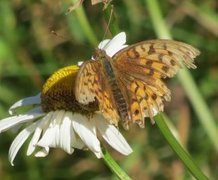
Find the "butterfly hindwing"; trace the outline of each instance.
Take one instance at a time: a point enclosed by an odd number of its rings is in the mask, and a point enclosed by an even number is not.
[[[153,121],[153,117],[159,112],[163,111],[163,100],[169,100],[170,98],[170,91],[162,81],[158,79],[154,81],[150,82],[146,82],[136,77],[134,77],[134,74],[130,75],[126,74],[119,74],[118,81],[121,87],[122,92],[126,93],[125,99],[128,105],[129,112],[131,117],[131,122],[139,124],[142,128],[144,125],[144,118],[146,117],[150,117]]]
[[[170,101],[170,91],[163,82],[162,78],[174,76],[177,72],[182,66],[184,64],[189,67],[194,68],[196,67],[193,63],[193,58],[199,54],[198,50],[187,44],[175,41],[167,40],[151,40],[138,43],[127,47],[121,50],[112,57],[113,61],[113,65],[115,68],[119,83],[123,92],[127,94],[125,97],[129,105],[129,110],[132,118],[132,122],[136,122],[142,127],[144,122],[144,117],[150,117],[152,120],[154,115],[158,112],[163,111],[163,101],[165,100]]]

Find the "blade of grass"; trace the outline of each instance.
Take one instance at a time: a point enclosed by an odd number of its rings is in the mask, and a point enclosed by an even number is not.
[[[183,9],[184,12],[192,17],[200,24],[205,28],[216,36],[218,36],[218,30],[217,32],[218,26],[218,17],[217,13],[214,12],[210,7],[202,8],[200,7],[202,6],[197,6],[194,4],[190,2],[186,1],[183,5],[184,6]]]
[[[76,15],[77,19],[80,24],[81,28],[81,32],[82,30],[86,36],[91,44],[95,47],[96,46],[98,42],[97,38],[94,33],[85,13],[82,6],[81,6],[78,8],[74,11],[72,11],[76,13]],[[78,1],[76,0],[72,0],[73,3],[75,3]]]
[[[178,73],[178,77],[185,90],[188,97],[203,127],[208,135],[216,150],[218,153],[218,142],[217,144],[218,130],[217,125],[208,107],[200,93],[197,86],[192,77],[190,73],[187,69],[183,69]],[[146,0],[147,6],[154,28],[155,31],[159,39],[160,38],[172,39],[171,35],[165,23],[164,22],[158,2],[155,0]]]
[[[159,114],[154,118],[157,125],[163,135],[174,151],[182,161],[184,164],[189,170],[196,179],[204,180],[208,179],[202,172],[198,167],[193,161],[191,157],[183,148],[173,135],[165,122],[165,120],[161,114]]]

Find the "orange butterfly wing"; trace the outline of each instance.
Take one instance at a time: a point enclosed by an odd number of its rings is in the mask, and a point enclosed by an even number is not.
[[[75,96],[78,102],[82,104],[88,104],[92,102],[97,100],[99,104],[99,108],[101,112],[107,120],[108,120],[113,124],[117,125],[118,121],[119,121],[119,117],[117,112],[113,101],[111,98],[109,90],[105,82],[105,79],[101,65],[100,61],[90,60],[83,63],[77,75],[77,77],[75,87]]]
[[[140,126],[144,126],[144,117],[148,116],[152,119],[154,115],[158,112],[163,111],[163,101],[164,99],[168,101],[170,100],[170,91],[162,81],[161,79],[168,77],[173,77],[184,64],[188,67],[193,68],[197,67],[193,64],[193,60],[198,54],[199,56],[199,51],[193,47],[187,44],[180,42],[169,40],[151,40],[138,43],[127,47],[121,50],[112,57],[113,61],[113,66],[115,67],[118,81],[122,92],[125,94],[125,98],[129,105],[129,110],[132,118],[132,122],[137,122]]]
[[[113,64],[117,66],[118,69],[120,65],[129,64],[137,69],[143,69],[143,73],[153,77],[158,78],[170,77],[174,76],[177,72],[182,66],[183,63],[189,68],[197,68],[193,63],[195,57],[201,53],[198,50],[190,45],[181,42],[170,40],[150,40],[134,44],[125,48],[121,50],[112,57],[114,59]]]

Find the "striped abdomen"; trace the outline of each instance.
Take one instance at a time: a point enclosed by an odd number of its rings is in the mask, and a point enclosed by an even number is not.
[[[128,110],[126,102],[122,93],[118,85],[113,69],[111,64],[109,60],[105,57],[103,61],[103,65],[106,75],[107,79],[111,89],[116,105],[119,115],[122,121],[124,121],[128,119]]]

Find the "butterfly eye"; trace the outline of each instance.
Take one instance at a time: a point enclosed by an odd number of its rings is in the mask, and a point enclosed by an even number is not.
[[[96,48],[93,56],[94,59],[97,60],[100,58],[102,50],[98,48]]]

